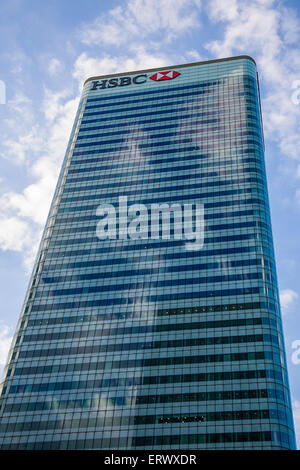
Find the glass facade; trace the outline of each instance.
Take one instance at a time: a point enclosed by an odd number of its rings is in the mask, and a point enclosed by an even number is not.
[[[21,315],[1,385],[0,422],[0,449],[294,449],[295,441],[276,276],[264,159],[264,148],[256,65],[250,57],[240,56],[234,58],[93,78],[86,81]],[[149,228],[143,232],[141,220],[149,220],[141,208],[153,204],[204,205],[204,243],[199,249],[187,249],[186,240],[175,237],[176,226],[182,222],[170,211],[170,234],[162,233],[163,216],[155,238]],[[127,199],[128,208],[139,203],[140,226],[134,238],[121,231],[121,219],[116,224],[119,236],[100,239],[97,229],[100,220],[99,204],[110,204],[118,210],[119,196]]]

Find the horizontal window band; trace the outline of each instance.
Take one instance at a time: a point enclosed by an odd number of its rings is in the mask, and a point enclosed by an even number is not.
[[[260,150],[254,151],[247,149],[243,150],[239,149],[239,156],[235,158],[233,157],[229,160],[223,160],[221,157],[213,162],[204,161],[204,158],[210,158],[211,152],[204,155],[184,155],[184,161],[196,161],[197,168],[198,172],[204,168],[209,168],[211,167],[218,171],[220,166],[222,167],[228,165],[232,167],[232,165],[242,164],[244,165],[254,163],[260,166],[263,170],[265,172],[263,161],[263,156]],[[155,172],[162,172],[179,171],[188,167],[185,165],[174,166],[173,163],[178,162],[183,163],[183,156],[164,159],[147,160],[147,167],[142,167],[138,174],[147,174]],[[102,175],[102,172],[106,170],[115,170],[126,169],[129,173],[133,170],[135,162],[130,161],[123,163],[118,162],[118,163],[111,165],[106,165],[102,162],[100,168],[99,165],[88,164],[84,167],[68,168],[68,171],[67,182],[70,175],[87,172],[93,172],[94,174],[98,172]],[[242,155],[252,155],[252,157],[245,157]],[[153,168],[154,165],[160,165],[158,168]],[[165,166],[160,166],[161,163],[165,163]]]
[[[142,447],[146,448],[150,446],[157,446],[161,445],[165,446],[176,445],[193,445],[225,443],[228,445],[228,443],[251,442],[271,442],[276,439],[274,432],[267,431],[255,432],[220,433],[210,433],[204,434],[199,432],[194,434],[175,435],[149,436],[144,436],[134,437],[131,442],[131,447]],[[112,443],[118,439],[115,438],[111,441],[108,438],[101,440],[105,446],[104,441]],[[284,433],[287,440],[288,440],[288,436]]]
[[[88,273],[74,274],[66,274],[59,276],[51,277],[41,275],[41,283],[50,284],[90,280],[105,279],[111,279],[115,277],[130,277],[152,275],[161,273],[161,266],[156,267],[133,269],[129,268],[120,272],[119,268],[117,271]],[[264,267],[270,267],[268,261],[260,258],[253,259],[220,261],[221,262],[210,263],[182,265],[168,266],[165,267],[163,273],[181,272],[198,271],[202,270],[227,269],[235,267],[255,266]]]
[[[160,135],[155,133],[166,130],[175,129],[185,129],[178,132],[189,132],[189,129],[194,130],[194,128],[210,124],[224,124],[224,130],[228,128],[228,124],[233,125],[236,130],[246,125],[250,128],[254,128],[260,130],[260,124],[258,119],[245,116],[241,118],[237,116],[230,118],[220,118],[217,113],[214,114],[216,118],[194,120],[191,122],[180,122],[180,124],[175,122],[169,123],[158,123],[149,127],[140,127],[141,123],[139,121],[139,127],[137,129],[126,126],[117,126],[112,130],[107,126],[96,126],[97,128],[88,129],[84,128],[80,129],[77,136],[77,140],[82,140],[96,137],[100,137],[104,138],[114,136],[134,136],[144,135],[151,132],[156,134],[151,135],[153,136]],[[147,126],[148,120],[143,123]],[[93,132],[101,130],[103,132]],[[203,129],[208,130],[208,127]]]
[[[250,188],[243,188],[233,189],[221,191],[217,190],[199,194],[194,193],[188,194],[173,194],[171,200],[173,204],[176,201],[182,202],[185,201],[190,201],[190,203],[195,203],[202,199],[214,197],[214,198],[237,195],[246,195],[253,194],[259,196],[265,196],[267,202],[267,194],[265,188],[248,187]],[[58,213],[71,212],[76,212],[86,210],[91,210],[93,207],[91,205],[96,203],[94,202],[91,204],[87,204],[84,206],[67,206],[58,208]],[[166,196],[162,196],[154,198],[150,198],[139,200],[139,203],[146,204],[166,202],[170,203],[170,195]],[[211,202],[204,202],[205,206],[210,207]],[[113,202],[118,202],[118,194],[115,194],[116,201],[110,201]],[[135,202],[137,201],[129,199],[127,203]],[[221,201],[215,201],[215,203],[219,203]],[[98,206],[94,206],[95,210]]]
[[[235,328],[242,326],[246,328],[256,326],[269,327],[277,328],[277,324],[274,319],[265,317],[255,317],[252,319],[247,318],[224,320],[199,321],[172,323],[166,323],[151,325],[146,324],[135,326],[125,326],[105,328],[94,328],[91,330],[85,330],[54,332],[46,333],[26,333],[23,338],[23,343],[45,341],[55,341],[73,339],[71,340],[82,339],[94,339],[98,337],[103,337],[103,339],[108,339],[112,336],[129,335],[139,335],[145,333],[151,334],[176,331],[195,330],[226,328],[232,327]],[[28,320],[28,327],[35,325],[41,326],[37,320]],[[184,309],[176,309],[185,312],[196,310],[196,308]],[[157,315],[152,316],[157,319],[160,316],[157,311]],[[56,323],[62,325],[66,322],[61,321]],[[96,319],[101,319],[100,313]],[[89,314],[85,320],[88,321]],[[254,303],[250,305],[256,305]],[[203,310],[199,308],[198,310]]]
[[[180,279],[167,279],[159,280],[153,279],[147,280],[143,279],[138,281],[132,279],[128,279],[129,282],[123,282],[119,284],[106,284],[91,286],[77,287],[45,290],[45,288],[41,291],[37,290],[35,294],[35,299],[45,297],[68,296],[84,295],[115,291],[121,291],[125,290],[129,295],[139,289],[157,289],[161,287],[169,287],[195,285],[214,283],[235,282],[240,281],[259,280],[264,279],[264,282],[272,282],[270,274],[264,272],[264,277],[262,272],[250,272],[246,273],[242,273],[227,275],[209,276]]]
[[[98,379],[94,382],[101,388],[124,387],[131,387],[137,385],[160,385],[177,383],[214,382],[220,381],[269,379],[282,383],[282,374],[280,370],[270,369],[262,369],[248,370],[245,369],[237,371],[215,372],[186,374],[164,375],[134,376],[124,378],[116,377]],[[20,403],[7,403],[4,408],[3,413],[12,413],[26,411],[47,411],[51,410],[60,411],[65,411],[69,409],[99,409],[100,402],[100,398],[96,391],[96,397],[88,396],[87,398],[71,399],[62,399],[58,400],[50,396],[48,401],[39,401],[37,400],[28,402],[24,401]],[[42,369],[42,366],[38,367],[25,367],[26,372],[28,369],[28,375],[31,371]],[[49,373],[48,370],[57,368],[59,366],[44,366],[44,373]],[[90,363],[96,370],[97,363]],[[86,386],[86,381],[83,381],[83,385]],[[80,366],[77,362],[74,366]],[[60,369],[64,366],[60,364]],[[75,372],[77,367],[74,367]]]
[[[215,255],[225,255],[247,253],[262,254],[260,250],[254,245],[252,246],[244,246],[233,248],[205,250],[200,252],[193,251],[189,251],[170,253],[164,253],[165,260],[185,259],[188,260],[192,258],[198,259],[200,257],[209,257]],[[128,264],[128,258],[107,258],[109,259],[91,260],[62,263],[55,262],[52,264],[45,264],[43,272],[49,274],[50,269],[52,268],[52,270],[81,268],[92,267],[117,265]],[[158,261],[162,258],[160,254],[156,255],[151,253],[149,260],[154,261]],[[139,252],[139,261],[143,262],[148,260],[148,256],[142,256]],[[121,255],[121,253],[116,255]]]
[[[203,179],[212,177],[217,179],[217,181],[222,181],[221,178],[225,177],[232,178],[240,174],[243,175],[249,173],[257,174],[261,176],[263,181],[266,181],[264,177],[264,172],[259,168],[253,168],[241,168],[237,170],[229,170],[221,172],[217,171],[205,174],[184,173],[180,175],[174,175],[162,177],[149,177],[136,179],[128,178],[124,181],[120,181],[114,178],[117,181],[111,181],[107,183],[103,183],[103,181],[97,184],[81,185],[69,186],[71,182],[69,177],[64,186],[63,194],[70,193],[77,193],[83,191],[91,191],[95,190],[116,187],[128,187],[128,184],[135,184],[137,189],[141,187],[142,190],[147,184],[151,192],[151,186],[157,183],[162,183],[195,179],[195,180],[199,178]],[[100,174],[97,179],[100,180]],[[110,177],[106,179],[111,179]]]
[[[100,171],[111,168],[116,169],[129,168],[133,170],[138,168],[146,172],[155,171],[155,165],[159,165],[167,171],[171,171],[171,167],[177,168],[171,164],[175,162],[185,163],[191,161],[197,162],[199,172],[202,168],[209,167],[217,168],[225,163],[224,156],[209,162],[207,160],[212,154],[213,147],[217,153],[222,152],[230,154],[230,152],[236,150],[237,157],[233,156],[231,161],[231,165],[237,164],[243,162],[243,155],[254,155],[258,164],[264,169],[264,164],[262,150],[262,141],[258,139],[240,140],[234,142],[225,141],[223,151],[221,143],[217,141],[212,146],[210,143],[193,146],[186,145],[177,147],[166,144],[167,148],[161,148],[157,150],[153,148],[149,151],[136,148],[132,151],[130,148],[126,149],[118,147],[112,148],[91,150],[78,152],[71,160],[68,169],[68,174],[80,172],[80,169],[85,168],[90,171]],[[107,165],[107,163],[113,163],[113,165]]]
[[[130,131],[117,138],[116,137],[117,133],[113,134],[112,139],[108,139],[107,136],[101,134],[95,135],[78,136],[75,145],[75,150],[82,148],[91,146],[110,145],[129,142],[132,143],[148,140],[149,144],[138,143],[139,147],[141,148],[145,145],[150,146],[152,141],[152,146],[159,145],[158,139],[161,139],[169,137],[190,136],[194,134],[198,137],[199,136],[203,140],[209,140],[213,137],[214,139],[227,138],[229,137],[234,138],[240,137],[246,135],[253,135],[260,136],[261,132],[259,127],[255,125],[256,130],[249,131],[249,128],[254,128],[246,122],[237,126],[231,126],[231,128],[228,132],[225,125],[214,126],[213,128],[201,128],[181,130],[177,129],[171,132],[165,132],[158,134],[145,135],[145,130],[135,135]],[[213,133],[212,135],[208,135],[208,133]],[[188,141],[192,141],[191,137]],[[177,143],[176,139],[173,143]]]
[[[84,111],[95,110],[104,111],[108,109],[114,111],[115,107],[120,111],[124,110],[124,106],[128,107],[127,105],[140,105],[138,109],[157,108],[155,107],[166,106],[172,107],[181,104],[188,104],[195,105],[199,103],[207,102],[209,99],[209,105],[215,102],[224,103],[224,101],[239,100],[243,98],[248,98],[256,100],[258,97],[255,85],[251,86],[247,84],[243,84],[230,88],[215,87],[202,90],[197,89],[193,91],[174,94],[155,95],[151,97],[146,97],[143,95],[138,99],[118,100],[113,98],[108,102],[101,100],[95,104],[90,104],[88,99]]]
[[[170,449],[170,445],[177,449],[181,446],[190,446],[193,450],[196,446],[204,446],[205,450],[209,444],[226,444],[226,448],[231,443],[232,448],[236,448],[236,444],[243,443],[247,443],[268,442],[270,447],[290,449],[290,444],[295,446],[292,430],[289,435],[288,433],[272,431],[250,432],[222,433],[214,433],[200,434],[198,429],[195,434],[174,435],[150,436],[128,437],[94,438],[62,440],[57,440],[21,443],[6,443],[0,445],[1,450],[68,450],[91,449],[95,450],[100,449],[128,449],[156,447]],[[203,449],[201,447],[196,448]]]
[[[101,98],[93,98],[95,99],[88,98],[85,109],[92,109],[102,107],[112,107],[120,105],[135,103],[145,104],[149,102],[150,105],[155,105],[161,101],[166,101],[172,104],[179,98],[186,98],[190,96],[209,94],[219,94],[223,97],[226,91],[226,95],[236,93],[251,93],[251,96],[257,96],[256,86],[255,82],[248,82],[245,81],[241,83],[237,83],[229,88],[227,85],[223,86],[220,84],[209,85],[205,87],[197,84],[191,87],[181,88],[183,92],[174,94],[174,90],[166,90],[165,93],[157,93],[158,90],[153,90],[153,96],[145,97],[145,93],[127,95],[124,100],[123,95],[116,95],[120,98],[115,98],[114,96],[106,97],[106,101]],[[139,96],[139,99],[131,99],[135,96]],[[186,91],[186,89],[194,89],[194,91]],[[126,102],[126,97],[129,98]],[[105,102],[109,100],[108,104]],[[88,104],[90,103],[97,103],[95,104]]]
[[[93,154],[97,152],[101,154],[113,151],[112,147],[116,145],[116,151],[130,150],[132,145],[137,145],[137,150],[143,151],[143,149],[166,146],[171,147],[170,153],[172,153],[172,145],[176,146],[177,144],[192,143],[194,138],[192,137],[173,139],[170,146],[170,140],[167,141],[163,140],[158,140],[157,136],[145,139],[143,135],[142,137],[119,138],[121,139],[86,142],[76,144],[73,155],[74,156],[73,161],[78,154],[77,149],[81,155],[90,154],[83,150],[91,148]],[[222,139],[239,139],[245,136],[253,136],[261,138],[261,133],[254,131],[250,131],[232,132],[228,135],[226,132],[217,134],[215,133],[211,135],[203,135],[198,130],[194,132],[184,133],[184,135],[188,135],[195,133],[197,138],[201,138],[201,144],[214,140],[215,143]],[[181,132],[177,133],[165,134],[158,138],[162,138],[176,136],[181,134]],[[147,143],[138,142],[140,140],[147,140]],[[126,144],[124,147],[117,145],[119,144]],[[128,141],[130,145],[127,145]],[[132,152],[134,155],[135,151]]]
[[[37,349],[38,345],[34,350],[21,351],[19,357],[23,357],[24,353],[26,358],[31,357],[45,357],[79,354],[92,354],[97,353],[101,354],[106,353],[119,352],[123,353],[131,351],[148,350],[158,350],[174,348],[185,348],[216,345],[224,345],[254,343],[270,343],[279,347],[278,339],[275,335],[267,334],[243,334],[245,335],[226,336],[202,338],[193,338],[169,340],[149,340],[144,342],[116,343],[98,344],[82,346],[75,345],[73,346],[52,348],[47,346],[41,349]]]
[[[168,394],[142,395],[122,397],[111,393],[109,399],[111,403],[122,406],[147,405],[165,403],[173,403],[195,401],[210,401],[258,398],[276,398],[284,401],[284,395],[281,390],[276,393],[273,389],[271,394],[265,389],[256,390],[251,388],[251,390],[208,392],[203,392]],[[66,382],[62,383],[58,382],[39,384],[31,384],[12,386],[10,388],[9,394],[20,394],[25,395],[31,393],[36,393],[55,392],[65,390],[74,390],[88,387],[88,380],[82,382],[81,388],[79,386],[80,382]],[[89,388],[98,389],[95,385],[96,380],[92,380]],[[107,391],[105,395],[107,398]]]
[[[179,374],[175,372],[171,375],[158,375],[160,374],[137,376],[135,375],[123,377],[110,377],[104,376],[95,380],[99,388],[120,388],[138,386],[161,385],[174,384],[233,381],[266,379],[267,378],[282,383],[282,371],[273,369],[261,369],[249,370],[244,368],[244,370],[234,371]],[[98,369],[97,362],[77,362],[66,364],[16,368],[14,374],[15,377],[34,375],[46,375],[63,373],[67,374],[79,371],[90,373]],[[64,401],[65,407],[62,403],[62,410],[70,408],[92,408],[91,399],[70,400]],[[38,411],[54,409],[56,410],[59,408],[52,407],[51,402],[27,402],[28,409],[26,411]],[[17,404],[14,403],[6,406],[3,412],[12,412],[25,411],[20,408],[25,403]],[[82,382],[86,385],[86,381]]]
[[[193,110],[200,109],[205,105],[206,108],[210,108],[217,107],[219,111],[223,108],[227,110],[231,107],[235,110],[235,106],[240,105],[244,106],[247,105],[251,105],[254,107],[258,106],[257,96],[249,92],[245,92],[242,97],[234,94],[235,93],[228,94],[225,98],[221,100],[217,97],[210,96],[206,97],[201,96],[196,98],[198,100],[175,100],[172,102],[158,102],[153,105],[127,106],[123,108],[114,108],[104,109],[97,107],[98,111],[91,111],[87,108],[84,109],[83,120],[85,120],[91,116],[98,116],[103,119],[108,115],[110,120],[115,118],[111,115],[118,113],[117,118],[126,118],[131,119],[132,115],[131,112],[142,111],[146,111],[140,115],[147,115],[148,113],[151,115],[162,114],[166,112],[180,112],[183,116],[186,112],[189,115],[192,106]],[[147,114],[147,108],[149,109]],[[156,111],[153,111],[153,107]]]
[[[246,287],[244,288],[227,289],[219,290],[214,290],[199,292],[187,292],[175,294],[174,293],[170,294],[144,295],[143,296],[115,298],[113,299],[109,298],[103,299],[83,300],[46,304],[35,305],[30,309],[30,304],[28,303],[25,309],[25,314],[30,310],[33,312],[43,311],[44,312],[49,311],[88,308],[101,307],[115,305],[121,305],[125,306],[143,302],[151,302],[170,301],[205,298],[249,295],[260,294],[260,287]]]
[[[260,184],[264,186],[266,183],[264,179],[256,175],[257,176],[243,177],[232,179],[211,181],[205,182],[201,184],[197,183],[183,184],[175,184],[171,186],[138,188],[138,184],[133,190],[126,189],[122,195],[130,196],[131,194],[137,197],[145,197],[142,195],[152,196],[157,193],[184,191],[197,190],[197,197],[202,197],[201,189],[213,187],[220,188],[225,186],[238,185],[249,183]],[[60,203],[65,203],[89,200],[100,198],[108,199],[110,197],[118,197],[120,194],[120,190],[117,186],[116,191],[107,193],[108,192],[99,192],[96,194],[82,194],[78,196],[62,195]],[[87,187],[85,190],[87,192],[91,190]],[[170,201],[172,201],[172,196],[170,193]]]
[[[131,335],[145,333],[160,333],[172,331],[178,331],[195,330],[213,328],[220,328],[220,323],[223,324],[222,328],[226,328],[231,324],[232,327],[237,327],[237,325],[246,327],[259,326],[261,325],[270,327],[271,324],[276,330],[277,326],[275,321],[263,316],[263,321],[259,316],[258,318],[254,318],[252,323],[246,321],[249,319],[243,318],[241,322],[226,320],[206,322],[167,323],[169,324],[151,325],[131,326],[115,328],[99,328],[91,331],[87,330],[55,333],[25,334],[23,338],[23,343],[26,343],[42,341],[55,341],[72,339],[72,340],[88,338],[88,340],[100,337],[107,339],[112,336]],[[205,324],[209,325],[206,327],[202,326]],[[215,326],[209,326],[210,323]]]
[[[230,208],[232,214],[237,213],[237,211],[232,211],[237,206],[245,206],[249,205],[251,208],[247,210],[253,210],[252,206],[263,206],[258,208],[264,216],[269,220],[269,213],[266,201],[258,198],[240,199],[225,201],[219,201],[211,203],[205,203],[206,213],[206,218],[214,218],[214,211],[212,214],[208,214],[208,210],[220,207]],[[95,213],[90,214],[86,215],[78,215],[72,214],[66,215],[62,213],[55,216],[56,226],[59,226],[59,224],[68,223],[70,224],[87,221],[91,221],[95,220]],[[214,243],[214,241],[225,241],[236,240],[238,236],[240,236],[242,240],[245,234],[240,234],[242,235],[225,235],[221,237],[206,238],[206,243]],[[223,212],[224,216],[225,216],[231,213],[226,210]],[[163,245],[163,242],[159,242],[159,246],[168,246],[168,244]],[[121,250],[132,249],[134,248],[125,247],[125,246]],[[174,240],[174,244],[176,244],[176,240]],[[178,246],[181,244],[177,242]]]
[[[268,442],[270,447],[290,449],[289,441],[295,446],[293,435],[282,432],[271,431],[253,432],[225,433],[214,433],[200,434],[198,430],[195,434],[174,435],[150,436],[128,437],[94,438],[62,440],[57,440],[21,443],[8,443],[0,444],[0,449],[5,450],[73,450],[94,449],[128,449],[156,447],[170,449],[170,446],[175,446],[176,450],[180,446],[189,446],[193,449],[197,446],[206,446],[212,444],[219,444],[226,443],[226,448],[231,442],[234,449],[236,443],[247,443]]]
[[[259,230],[265,229],[270,234],[270,225],[261,220],[254,220],[247,222],[242,222],[217,224],[205,225],[205,233],[231,230],[246,228],[255,228]],[[63,235],[80,234],[86,232],[95,230],[95,227],[92,226],[87,229],[85,227],[79,228],[68,228],[57,233],[53,232],[51,235],[51,242],[50,246],[57,246],[59,245],[77,243],[72,239],[65,240],[62,238],[58,238],[65,236]],[[95,244],[112,242],[114,245],[120,241],[117,237],[112,240],[99,240],[95,232],[94,237],[87,237],[76,239],[78,243],[83,243],[94,242]],[[151,232],[147,232],[137,241],[143,241],[143,245],[140,249],[150,249],[147,245],[148,241],[152,244],[151,237]],[[162,236],[161,240],[169,240],[169,243],[177,242],[169,235],[166,237]],[[175,246],[184,247],[187,240],[183,239],[178,243],[171,246]],[[126,240],[122,240],[122,244],[127,242],[131,243],[136,241],[128,238]],[[196,251],[201,253],[199,256],[203,256],[201,249]],[[160,247],[160,243],[156,243],[156,248]],[[138,250],[138,244],[136,244],[134,249]]]
[[[95,214],[88,215],[73,217],[68,217],[56,216],[55,221],[55,226],[58,230],[63,229],[67,229],[66,225],[69,224],[69,225],[77,223],[86,222],[93,222],[98,221]],[[225,210],[221,212],[217,213],[213,212],[209,214],[207,210],[204,214],[204,219],[206,220],[227,218],[230,217],[239,217],[250,216],[255,215],[255,211],[251,208],[252,209],[247,209],[240,211],[227,211]],[[270,218],[268,213],[265,208],[261,208],[260,211],[261,215],[266,218]],[[172,224],[172,212],[170,218]],[[90,230],[87,225],[87,230]],[[118,227],[118,224],[115,225]]]
[[[96,116],[103,117],[103,121],[107,115],[109,120],[114,115],[122,116],[127,112],[130,119],[132,112],[142,111],[151,113],[162,112],[187,113],[188,117],[190,112],[202,108],[210,109],[216,107],[221,111],[222,109],[229,110],[234,109],[235,105],[252,105],[256,106],[257,102],[257,96],[251,92],[247,91],[243,91],[240,93],[232,92],[224,94],[221,98],[218,95],[214,94],[210,96],[202,96],[205,94],[196,94],[192,99],[180,99],[176,98],[172,100],[164,101],[155,100],[155,102],[137,104],[130,101],[127,103],[116,103],[115,106],[85,106],[84,110],[83,119],[89,118],[89,116]]]
[[[72,157],[71,165],[77,165],[91,162],[97,160],[101,162],[116,158],[115,156],[111,157],[104,157],[103,154],[109,154],[117,152],[118,158],[126,156],[133,162],[133,154],[142,152],[142,157],[152,157],[150,156],[165,154],[172,155],[177,151],[186,152],[208,150],[213,148],[218,149],[218,148],[227,149],[241,145],[246,145],[257,144],[258,146],[262,146],[262,136],[250,131],[244,133],[239,136],[224,141],[224,136],[219,136],[217,140],[212,136],[206,139],[201,139],[201,144],[193,146],[186,146],[179,149],[174,145],[191,144],[193,139],[188,138],[175,140],[171,142],[169,140],[160,142],[153,142],[145,144],[139,144],[137,150],[132,150],[132,145],[130,144],[122,146],[117,145],[104,148],[100,146],[97,148],[89,150],[74,150]],[[97,159],[92,157],[84,160],[76,157],[88,156],[91,155],[97,155]],[[168,147],[167,150],[161,149],[154,151],[152,147]],[[141,156],[138,154],[138,160],[141,164]],[[246,140],[240,140],[245,137],[249,137]],[[148,148],[152,149],[151,151],[147,151]]]
[[[252,100],[242,104],[243,110],[236,108],[241,104],[239,100],[236,100],[231,103],[231,108],[226,105],[221,106],[217,103],[212,103],[210,106],[211,111],[207,110],[206,112],[199,112],[195,109],[192,111],[189,106],[184,109],[177,110],[171,109],[162,109],[158,111],[150,111],[134,113],[128,115],[125,110],[117,116],[111,116],[111,111],[105,121],[106,123],[115,121],[119,124],[120,121],[125,120],[127,124],[129,118],[132,125],[141,123],[140,118],[150,118],[147,122],[157,122],[162,120],[162,114],[164,120],[193,119],[197,117],[201,118],[211,116],[217,116],[221,118],[239,116],[241,119],[248,116],[252,116],[259,117],[258,103]],[[86,113],[83,117],[81,124],[81,128],[83,131],[85,125],[90,126],[90,124],[103,122],[104,120],[100,113],[96,112],[92,113]],[[200,104],[197,109],[201,109]],[[91,119],[90,116],[96,116]]]
[[[139,126],[153,126],[150,128],[145,128],[145,131],[176,127],[179,125],[183,127],[190,126],[196,123],[198,125],[215,124],[221,122],[236,122],[240,123],[244,121],[252,124],[260,130],[261,122],[259,116],[255,108],[248,110],[242,114],[239,112],[235,112],[226,110],[219,112],[216,110],[204,112],[191,112],[189,116],[193,117],[192,124],[189,120],[183,121],[182,116],[171,114],[167,116],[164,116],[163,123],[157,119],[151,119],[151,115],[146,119],[140,119],[135,123]],[[98,131],[123,132],[129,128],[128,122],[124,121],[110,123],[97,118],[95,121],[99,123],[99,125],[90,125],[86,122],[81,123],[78,136],[82,136],[87,132]]]
[[[118,369],[136,367],[144,367],[176,365],[195,364],[211,363],[228,362],[234,362],[258,360],[275,360],[272,351],[254,351],[256,352],[226,353],[187,356],[185,353],[184,356],[173,356],[138,359],[113,360],[112,356],[103,359],[106,361],[98,362],[98,371],[105,370]],[[84,347],[64,348],[37,350],[19,351],[19,358],[24,359],[42,357],[69,356],[83,354],[90,355],[99,351],[93,351],[93,347],[83,346]],[[11,391],[16,390],[23,389],[25,385],[12,385]],[[34,386],[36,384],[27,384],[26,387]]]
[[[163,122],[175,121],[179,119],[184,122],[184,120],[191,120],[196,118],[205,119],[209,119],[217,117],[219,119],[231,119],[236,118],[240,120],[245,119],[256,119],[259,124],[260,122],[258,103],[252,100],[242,104],[238,99],[230,106],[223,104],[213,103],[204,111],[198,111],[204,106],[199,106],[198,109],[187,109],[186,111],[173,109],[161,109],[158,111],[150,111],[134,113],[134,111],[130,116],[130,121],[131,125],[152,124],[160,122],[161,124],[162,119],[159,119],[163,116]],[[108,116],[104,119],[98,115],[100,113],[94,113],[94,117],[84,116],[80,127],[81,131],[90,130],[104,124],[106,129],[113,127],[118,128],[128,125],[128,119],[125,120],[127,116],[125,112],[119,114],[119,116]]]
[[[229,207],[238,205],[255,204],[262,205],[269,209],[268,200],[262,196],[267,196],[265,192],[259,191],[263,194],[257,194],[257,197],[253,197],[248,199],[238,198],[233,198],[228,200],[224,200],[224,199],[211,202],[206,200],[204,203],[206,209],[210,209],[218,207]],[[216,198],[222,196],[230,196],[238,194],[246,194],[248,197],[248,194],[253,192],[252,188],[244,188],[246,189],[230,190],[223,191],[221,192],[217,191],[206,193],[206,197],[209,198],[209,195],[214,195]],[[84,210],[96,210],[98,206],[90,204],[85,206],[75,206],[65,207],[58,210],[58,217],[67,212],[78,212]],[[145,204],[149,204],[159,202],[166,202],[170,203],[170,197],[158,197],[160,198],[141,199],[143,200],[138,202]],[[193,195],[176,195],[176,194],[172,196],[172,201],[188,201]],[[193,204],[199,195],[194,194],[194,199],[192,202]],[[137,201],[131,201],[131,198],[129,198],[129,203]],[[117,203],[119,199],[115,198],[117,199],[113,202]]]
[[[133,417],[127,416],[117,417],[110,416],[95,418],[67,419],[62,420],[34,421],[20,421],[17,423],[7,423],[0,425],[0,433],[46,431],[44,430],[57,429],[66,431],[69,429],[97,428],[147,425],[195,423],[209,422],[230,421],[238,420],[241,421],[258,420],[262,421],[270,418],[269,409],[265,410],[247,410],[220,412],[198,413],[191,414],[187,413],[183,415],[144,415]],[[277,410],[274,410],[273,418],[278,416]],[[284,413],[282,419],[286,420]],[[79,424],[76,426],[77,420]]]
[[[243,227],[244,223],[254,224],[249,226],[257,227],[257,216],[253,210],[247,210],[243,211],[239,211],[228,213],[204,214],[204,221],[210,221],[216,218],[223,222],[227,219],[232,219],[235,221],[233,227],[229,227],[229,229]],[[95,215],[91,220],[92,224],[86,225],[80,225],[77,223],[69,222],[69,224],[57,222],[52,232],[51,237],[59,237],[63,235],[79,234],[93,232],[96,230],[97,223],[101,220]],[[170,231],[170,233],[166,236],[162,235],[158,238],[165,239],[174,239],[175,226],[174,223],[174,217],[172,213],[168,222]],[[150,214],[145,225],[147,225],[147,230],[138,240],[143,240],[151,239],[152,232],[151,223],[151,216]],[[219,225],[217,224],[218,220],[211,224],[207,223],[204,228],[205,232],[208,232],[218,230]],[[117,220],[114,226],[117,232],[121,226]],[[159,231],[162,232],[162,224],[159,224]],[[184,238],[181,226],[180,231],[183,240]],[[264,218],[266,220],[270,223],[266,214]],[[246,219],[251,221],[247,222],[241,222]],[[221,225],[231,226],[231,223]],[[181,217],[182,227],[184,225]],[[262,214],[261,215],[260,219],[263,219]],[[118,238],[116,235],[114,239]]]
[[[275,305],[271,303],[261,302],[247,302],[247,303],[212,305],[197,307],[188,307],[160,309],[149,312],[154,316],[161,317],[167,317],[175,315],[186,315],[203,313],[230,312],[239,311],[239,315],[244,310],[262,310],[274,312],[276,311]],[[79,314],[75,316],[51,317],[46,317],[35,319],[30,318],[24,321],[29,327],[59,325],[66,325],[76,323],[83,324],[89,322],[102,322],[106,320],[110,320],[116,318],[123,318],[124,315],[130,318],[133,312],[123,312],[113,311],[111,312],[103,312],[96,314]],[[227,320],[213,320],[201,322],[197,322],[197,329],[232,327],[259,325],[264,324],[268,324],[274,320],[255,318],[238,318]],[[125,327],[120,327],[121,334],[137,334],[151,332],[159,332],[168,331],[169,324],[160,324],[156,325],[144,325]],[[118,334],[119,328],[103,329],[103,334]],[[179,324],[179,329],[184,328],[184,324]],[[21,329],[25,326],[21,323]]]
[[[202,120],[221,119],[225,119],[225,117],[232,118],[247,119],[247,118],[256,120],[260,122],[258,118],[256,107],[248,107],[243,113],[242,115],[240,111],[230,110],[221,111],[216,109],[203,111],[200,112],[195,110],[189,112],[189,117],[194,119],[198,118]],[[120,129],[125,127],[128,128],[128,121],[120,120],[116,122],[116,118],[114,115],[113,119],[108,118],[105,120],[100,118],[88,119],[83,118],[80,128],[80,132],[104,129],[109,129],[114,128],[115,130]],[[151,113],[147,112],[143,114],[138,114],[131,117],[137,117],[138,119],[133,123],[138,125],[161,124],[161,120],[159,120],[157,116],[161,113],[159,111],[155,113]],[[163,121],[168,123],[178,121],[182,122],[183,118],[182,114],[178,113],[174,114],[174,110],[163,110],[164,117]],[[99,124],[95,126],[90,124]],[[132,125],[132,120],[131,118],[130,123]],[[139,119],[144,118],[146,119]]]
[[[154,170],[147,170],[124,172],[117,173],[113,172],[106,174],[98,170],[92,176],[73,177],[68,175],[64,184],[64,192],[71,192],[73,188],[75,191],[82,190],[80,186],[77,185],[73,187],[70,185],[80,182],[91,182],[95,181],[99,182],[100,178],[108,179],[112,180],[110,186],[117,184],[122,185],[128,185],[128,181],[132,182],[134,176],[142,176],[135,181],[139,184],[146,184],[176,180],[187,179],[192,176],[194,177],[194,173],[190,173],[191,170],[195,170],[199,171],[199,165],[197,163],[190,165],[182,165],[178,167],[160,169],[167,173],[172,173],[171,175],[161,176],[156,176]],[[197,177],[202,178],[224,177],[231,175],[236,175],[246,173],[257,173],[263,177],[265,177],[265,171],[260,167],[256,166],[245,167],[244,165],[234,169],[231,168],[226,170],[217,168],[213,171],[205,173],[198,173]],[[114,182],[114,181],[120,178],[127,178],[127,180]],[[174,174],[178,171],[181,171],[181,174]],[[101,187],[105,187],[102,183]],[[98,188],[98,185],[93,188]]]

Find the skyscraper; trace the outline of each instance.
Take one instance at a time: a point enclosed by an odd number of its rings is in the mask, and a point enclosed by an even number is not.
[[[255,63],[248,55],[231,58],[90,78],[85,83],[60,175],[1,386],[0,449],[295,449],[295,441],[277,283],[264,161],[264,146],[257,75]]]

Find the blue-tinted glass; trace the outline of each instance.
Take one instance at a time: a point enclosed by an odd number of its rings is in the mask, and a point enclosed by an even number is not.
[[[256,68],[251,58],[238,58],[176,67],[177,75],[170,69],[159,75],[157,71],[133,72],[124,76],[96,78],[85,84],[53,201],[1,386],[0,423],[0,449],[283,449],[296,448],[279,303],[264,161],[264,148]],[[116,237],[99,238],[97,229],[100,218],[96,208],[111,205],[120,216],[119,196],[127,198],[128,209],[137,203],[148,210],[154,204],[169,205],[203,207],[203,244],[198,249],[188,248],[184,230],[176,239],[177,230],[185,220],[170,212],[169,234],[164,234],[162,224],[154,237],[150,217],[146,216],[143,235],[121,237],[122,220],[115,220]]]

